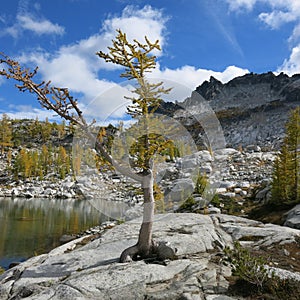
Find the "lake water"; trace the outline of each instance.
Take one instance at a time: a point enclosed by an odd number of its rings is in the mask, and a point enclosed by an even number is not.
[[[99,207],[97,209],[86,200],[50,199],[20,199],[0,198],[0,266],[7,269],[10,263],[24,260],[35,255],[47,252],[60,244],[59,239],[64,234],[75,234],[83,231],[91,227],[112,219],[111,209],[117,217],[118,215],[118,207],[116,203],[112,203],[112,210],[109,203],[106,203],[106,208],[110,209],[109,217],[99,211]]]

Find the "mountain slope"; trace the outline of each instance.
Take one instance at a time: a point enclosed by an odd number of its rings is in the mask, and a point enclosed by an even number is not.
[[[196,92],[202,97],[193,97],[186,99],[183,103],[173,104],[164,104],[160,111],[174,116],[187,124],[187,120],[182,120],[182,113],[179,113],[180,106],[186,107],[190,110],[196,113],[201,111],[201,98],[204,98],[215,112],[222,126],[227,145],[233,147],[252,145],[258,145],[264,148],[273,148],[277,149],[284,134],[284,125],[288,118],[290,110],[300,105],[300,73],[291,77],[282,73],[277,76],[270,72],[269,73],[259,74],[250,73],[240,77],[237,77],[225,84],[212,77],[196,88]],[[188,119],[189,126],[191,126],[191,118]],[[198,132],[193,132],[193,136],[197,136]],[[192,126],[192,130],[201,130],[196,128]]]

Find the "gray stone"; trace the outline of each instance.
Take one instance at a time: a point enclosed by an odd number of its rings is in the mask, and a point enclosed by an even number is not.
[[[259,222],[233,216],[229,216],[220,214],[212,216],[187,213],[189,214],[164,214],[155,216],[153,227],[153,238],[157,241],[168,241],[173,248],[177,248],[177,259],[164,264],[146,263],[142,261],[120,264],[118,262],[119,255],[126,248],[136,243],[141,219],[132,220],[107,231],[100,237],[82,246],[83,239],[90,237],[83,237],[63,245],[46,254],[34,257],[10,269],[0,276],[0,300],[24,298],[34,300],[95,299],[185,299],[216,299],[224,300],[235,299],[224,295],[227,290],[229,284],[225,278],[230,275],[230,268],[219,264],[212,259],[226,246],[232,246],[232,240],[254,235],[260,238],[251,247],[267,246],[275,242],[285,243],[299,237],[300,231],[293,229],[269,224],[265,225]],[[296,280],[300,279],[297,274],[289,273],[277,268],[275,273],[284,276],[293,276]]]
[[[270,186],[268,186],[258,192],[255,196],[255,200],[263,203],[267,203],[270,199],[271,195],[271,190]]]
[[[296,242],[296,238],[300,236],[299,230],[294,229],[282,226],[271,224],[264,224],[260,222],[244,218],[233,216],[221,214],[219,215],[213,215],[211,216],[214,220],[224,231],[231,235],[234,240],[246,240],[250,238],[255,238],[259,240],[252,244],[252,247],[257,249],[261,247],[268,247],[274,244],[279,244],[283,245],[289,243]]]
[[[194,182],[189,178],[184,178],[180,179],[174,180],[173,184],[171,188],[172,189],[167,190],[165,196],[166,199],[170,199],[173,201],[178,202],[186,200],[193,192],[194,190]]]
[[[208,207],[208,212],[211,214],[220,214],[221,212],[221,210],[219,208],[215,207]]]
[[[238,186],[241,188],[246,189],[250,188],[250,183],[247,181],[242,181],[244,182],[240,182]]]
[[[284,225],[284,226],[288,226],[288,227],[300,229],[300,204],[298,204],[287,213],[286,219]]]
[[[181,168],[184,169],[189,169],[198,167],[199,164],[197,158],[195,157],[184,157],[182,160],[181,164]]]
[[[214,155],[218,155],[222,156],[224,155],[228,156],[231,155],[236,154],[239,152],[235,149],[231,148],[225,148],[223,149],[219,149],[215,151],[214,150]]]
[[[220,183],[220,188],[224,188],[228,189],[236,187],[237,183],[236,185],[236,182],[230,181],[224,181]]]
[[[221,188],[217,188],[216,191],[217,194],[222,194],[227,192],[227,189],[223,187]]]
[[[208,295],[206,298],[206,300],[228,300],[243,299],[239,297],[240,298],[235,298],[224,295]]]

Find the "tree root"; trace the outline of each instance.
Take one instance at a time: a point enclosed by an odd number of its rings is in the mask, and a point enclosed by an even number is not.
[[[120,263],[124,263],[134,261],[132,260],[147,259],[151,259],[159,261],[169,260],[173,260],[177,258],[176,254],[177,250],[176,248],[174,249],[169,246],[167,242],[163,241],[156,242],[152,241],[150,248],[147,250],[143,249],[137,244],[128,248],[123,251],[120,257]]]

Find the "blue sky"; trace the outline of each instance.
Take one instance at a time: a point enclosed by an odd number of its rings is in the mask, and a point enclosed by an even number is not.
[[[0,14],[0,51],[18,59],[22,64],[32,67],[38,65],[41,79],[50,80],[57,86],[68,87],[79,98],[81,107],[92,116],[95,111],[104,119],[111,115],[123,102],[123,98],[115,94],[127,92],[118,76],[121,70],[115,66],[106,64],[95,56],[95,52],[106,49],[118,28],[127,33],[130,39],[135,38],[142,40],[146,34],[150,40],[159,39],[163,50],[158,54],[157,69],[152,73],[153,77],[182,84],[192,90],[212,76],[224,82],[249,72],[261,73],[271,71],[276,73],[282,71],[290,75],[300,72],[300,0],[153,0],[149,1],[135,0],[112,0],[108,1],[90,0],[19,0],[11,0],[2,2]],[[34,117],[38,115],[41,120],[52,113],[41,110],[34,96],[18,93],[11,82],[0,78],[0,113],[7,113],[12,117]],[[123,112],[122,107],[117,115]]]

